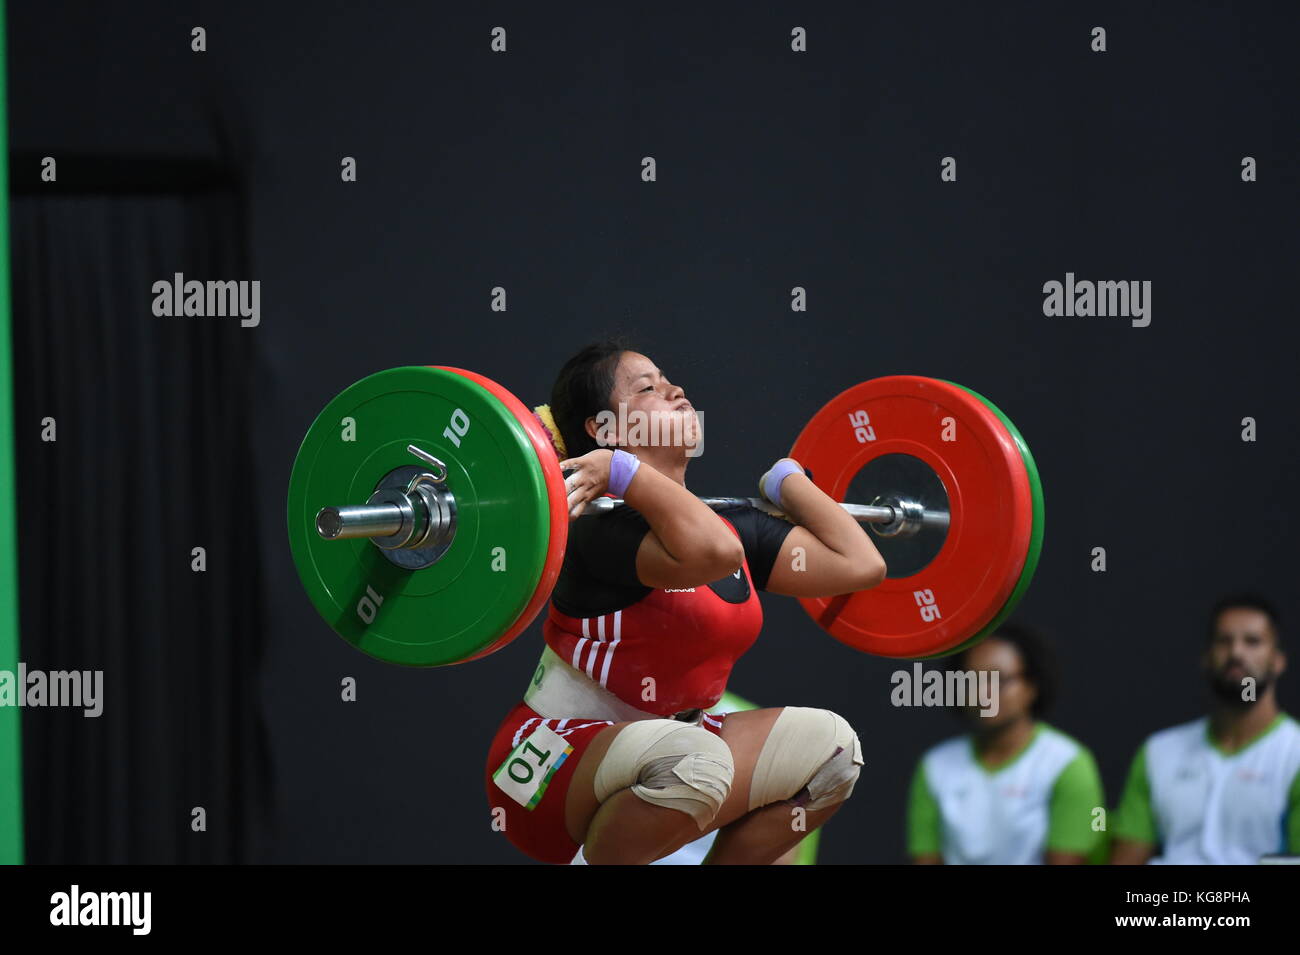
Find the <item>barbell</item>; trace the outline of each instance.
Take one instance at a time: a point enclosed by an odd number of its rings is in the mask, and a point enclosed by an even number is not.
[[[454,496],[448,491],[426,493],[425,489],[440,482],[431,472],[420,475],[406,493],[389,503],[382,494],[376,504],[322,508],[316,519],[318,533],[325,539],[370,538],[382,547],[420,548],[432,540],[441,539],[451,530]],[[916,533],[923,526],[948,526],[949,516],[945,510],[926,509],[915,502],[895,500],[889,504],[859,505],[841,502],[841,507],[859,522],[874,524],[876,532],[882,536]],[[751,506],[776,516],[785,517],[784,513],[764,499],[751,497],[705,497],[698,500],[713,509],[720,510],[738,506]],[[587,503],[579,516],[594,516],[609,513],[627,504],[624,500],[605,496]],[[412,444],[407,450],[417,457],[445,471],[445,464]],[[430,502],[429,493],[435,493],[437,503]]]
[[[495,381],[468,370],[443,366],[410,366],[383,371],[355,383],[332,400],[310,426],[295,459],[289,485],[288,526],[292,556],[313,605],[343,638],[371,656],[403,665],[441,666],[480,658],[508,644],[534,620],[550,596],[562,565],[569,519],[564,481],[549,435],[531,410]],[[822,629],[854,648],[887,657],[914,658],[948,654],[982,640],[1015,608],[1036,569],[1043,533],[1043,494],[1032,456],[1015,426],[984,397],[950,382],[914,376],[891,376],[857,384],[829,401],[802,430],[790,451],[817,485],[869,529],[889,568],[886,581],[866,592],[825,598],[799,598],[806,612]],[[701,498],[716,510],[747,504],[784,518],[770,503],[754,497]],[[607,496],[588,503],[580,519],[596,520],[626,503]]]

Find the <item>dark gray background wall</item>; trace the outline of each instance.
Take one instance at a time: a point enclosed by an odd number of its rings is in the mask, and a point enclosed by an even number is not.
[[[58,1],[10,8],[12,150],[37,155],[181,156],[220,159],[239,170],[247,191],[252,273],[262,284],[262,325],[221,331],[255,341],[253,457],[264,577],[266,654],[242,675],[260,685],[274,770],[275,815],[253,847],[262,861],[521,862],[490,826],[481,780],[487,743],[540,653],[539,625],[486,661],[437,671],[406,671],[369,660],[335,637],[307,603],[284,540],[284,493],[297,442],[328,399],[354,380],[390,365],[440,363],[476,368],[536,404],[571,351],[610,330],[630,331],[707,414],[710,438],[688,481],[698,493],[743,493],[829,397],[864,378],[910,372],[959,381],[992,398],[1018,425],[1035,452],[1048,502],[1045,551],[1021,615],[1055,637],[1068,680],[1055,723],[1094,748],[1113,804],[1132,753],[1147,733],[1203,712],[1196,658],[1207,606],[1220,591],[1247,585],[1270,593],[1295,620],[1296,479],[1294,286],[1298,239],[1295,23],[1287,5],[1133,4],[721,4],[610,8],[145,2],[107,8]],[[823,839],[825,862],[899,861],[905,786],[920,751],[956,729],[947,713],[889,706],[891,662],[854,653],[815,628],[792,599],[764,597],[765,633],[736,669],[732,689],[764,704],[823,705],[849,717],[866,743],[866,782]],[[1070,270],[1081,278],[1151,280],[1153,322],[1043,317],[1041,286]],[[809,312],[789,312],[792,286],[808,288]],[[339,703],[342,677],[359,680],[359,702]],[[341,157],[357,157],[359,182],[339,181]],[[793,26],[808,28],[809,53],[789,51]],[[207,28],[208,52],[189,52],[189,29]],[[957,158],[959,182],[940,182],[941,157]],[[508,30],[509,53],[489,51],[492,27]],[[1108,29],[1108,52],[1089,51],[1091,27]],[[1241,157],[1257,158],[1259,182],[1240,181]],[[1092,547],[1107,549],[1109,572],[1089,571]],[[659,181],[641,183],[639,161],[655,156]],[[489,291],[505,286],[510,310],[491,312]],[[1240,440],[1242,417],[1258,419],[1257,442]]]

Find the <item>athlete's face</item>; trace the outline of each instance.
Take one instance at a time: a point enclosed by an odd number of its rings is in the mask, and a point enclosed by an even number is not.
[[[1025,674],[1024,663],[1016,646],[1008,641],[994,636],[985,639],[966,653],[964,664],[966,669],[998,674],[996,699],[997,711],[993,716],[981,716],[978,707],[967,707],[963,715],[978,728],[987,730],[1003,726],[1024,717],[1031,712],[1031,707],[1037,695],[1037,689]],[[991,676],[988,689],[992,690]]]
[[[629,351],[622,353],[616,369],[608,407],[615,419],[606,421],[604,426],[594,418],[588,420],[588,431],[600,442],[602,431],[606,437],[602,444],[616,443],[622,447],[645,448],[672,445],[690,449],[698,439],[698,418],[682,388],[669,380],[652,360],[640,353]]]
[[[1223,702],[1246,706],[1258,701],[1285,669],[1285,656],[1278,647],[1275,633],[1266,614],[1256,609],[1241,607],[1225,609],[1218,617],[1211,640],[1203,659],[1203,666],[1213,692]],[[1253,693],[1246,693],[1250,679],[1254,680]]]

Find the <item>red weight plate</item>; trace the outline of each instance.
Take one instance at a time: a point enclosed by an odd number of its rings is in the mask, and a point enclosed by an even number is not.
[[[458,374],[478,384],[497,397],[518,420],[525,431],[541,463],[550,499],[550,533],[543,571],[534,594],[514,624],[495,642],[467,659],[472,660],[487,656],[509,643],[531,624],[549,599],[559,575],[567,543],[568,523],[568,509],[563,477],[550,435],[533,414],[515,395],[495,381],[472,371],[448,366],[430,366]]]
[[[942,652],[965,641],[991,621],[1016,588],[1028,553],[1033,521],[1032,493],[1026,466],[1013,437],[991,409],[966,390],[938,380],[915,376],[892,376],[864,382],[835,397],[814,416],[795,441],[790,456],[812,472],[816,485],[841,503],[854,476],[868,463],[887,454],[908,454],[928,464],[944,485],[951,511],[948,532],[934,558],[919,571],[903,578],[889,578],[871,590],[829,598],[800,599],[802,606],[818,625],[842,642],[869,653],[896,658],[913,658]],[[950,418],[954,440],[942,440]],[[906,490],[881,487],[876,493],[887,494]]]

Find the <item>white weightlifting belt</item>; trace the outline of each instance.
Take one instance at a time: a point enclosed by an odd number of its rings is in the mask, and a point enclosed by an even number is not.
[[[668,717],[640,710],[631,706],[561,658],[547,645],[544,649],[523,701],[545,719],[589,719],[622,722],[650,719],[672,718],[692,723],[700,723],[703,710],[690,710]]]

